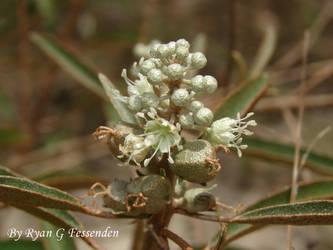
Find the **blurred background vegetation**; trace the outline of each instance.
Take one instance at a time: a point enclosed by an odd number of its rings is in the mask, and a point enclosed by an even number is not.
[[[307,79],[309,90],[305,98],[305,114],[303,124],[302,145],[307,147],[322,130],[333,124],[333,49],[333,4],[331,0],[282,0],[278,1],[262,0],[243,1],[239,0],[165,0],[98,0],[0,0],[0,163],[26,175],[40,180],[51,174],[63,171],[89,176],[94,173],[95,179],[85,179],[77,182],[76,187],[85,187],[97,180],[108,182],[116,176],[126,178],[130,175],[128,168],[118,168],[107,150],[93,141],[91,134],[97,126],[106,124],[109,118],[105,103],[101,98],[83,86],[48,57],[31,40],[31,35],[36,32],[52,37],[96,72],[102,72],[110,77],[118,87],[126,86],[120,77],[122,68],[129,68],[135,58],[132,52],[133,46],[139,42],[146,43],[155,38],[163,42],[185,38],[190,41],[200,40],[206,44],[205,52],[209,63],[201,73],[214,75],[218,80],[222,91],[205,101],[212,104],[222,98],[240,83],[242,59],[250,68],[255,60],[255,56],[263,38],[267,37],[265,26],[272,25],[278,37],[273,55],[266,69],[271,78],[271,86],[255,107],[256,119],[259,125],[256,129],[256,136],[268,140],[292,145],[295,122],[294,110],[298,107],[297,91],[300,81],[302,58],[301,50],[305,29],[310,31],[310,47],[307,59]],[[264,194],[290,183],[291,168],[279,168],[293,164],[262,161],[246,155],[239,161],[232,155],[221,155],[223,168],[215,182],[220,186],[214,190],[221,201],[234,205],[241,203],[247,204]],[[302,249],[333,249],[332,229],[327,227],[311,228],[297,229],[295,245]],[[237,244],[254,249],[282,249],[278,243],[286,237],[282,228],[272,228],[246,238]],[[177,230],[191,242],[202,244],[214,235],[216,227],[208,223],[194,222],[184,219]],[[311,151],[332,157],[333,136],[329,131],[315,145]],[[133,229],[126,223],[105,221],[116,226],[120,223],[125,228],[117,240],[128,246],[130,242],[128,233]],[[70,180],[49,179],[48,184],[70,189]],[[301,180],[311,179],[314,174],[304,169]],[[85,219],[86,225],[99,226],[99,218],[95,222]],[[2,209],[0,216],[8,216],[9,210]],[[0,231],[3,238],[6,232],[5,226]],[[236,54],[238,65],[231,57]]]

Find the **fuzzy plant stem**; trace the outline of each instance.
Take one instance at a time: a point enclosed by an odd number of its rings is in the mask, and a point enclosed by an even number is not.
[[[161,241],[166,243],[165,249],[169,249],[167,238],[162,232],[166,228],[167,228],[174,212],[173,213],[172,202],[171,204],[166,205],[164,209],[159,213],[154,215],[148,220],[147,225],[148,227],[151,226],[151,230],[146,230],[144,237],[143,250],[160,250],[161,248],[160,244],[157,241],[151,231],[153,231],[156,235]],[[158,167],[165,170],[166,175],[172,185],[172,190],[174,191],[175,180],[175,176],[170,170],[167,160],[162,160]],[[173,200],[173,191],[172,192],[170,198],[171,202]]]

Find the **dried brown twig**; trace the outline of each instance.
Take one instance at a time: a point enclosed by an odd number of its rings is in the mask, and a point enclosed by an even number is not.
[[[306,87],[306,70],[307,58],[310,45],[310,34],[308,30],[304,34],[304,40],[302,57],[302,61],[303,69],[301,73],[301,79],[299,91],[299,98],[300,100],[298,108],[298,113],[297,122],[295,130],[295,147],[294,162],[292,175],[291,188],[290,199],[290,203],[294,203],[296,199],[298,184],[297,186],[300,164],[300,153],[302,134],[301,136],[304,111],[304,99]],[[287,250],[291,250],[292,227],[288,225],[287,240]]]

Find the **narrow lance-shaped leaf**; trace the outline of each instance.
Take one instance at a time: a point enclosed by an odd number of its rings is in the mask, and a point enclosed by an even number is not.
[[[263,71],[270,60],[274,52],[276,46],[277,38],[277,27],[275,22],[272,18],[268,16],[264,16],[262,21],[263,25],[260,27],[262,27],[264,36],[254,61],[252,64],[251,70],[250,70],[248,78],[253,79],[259,76]]]
[[[65,250],[72,250],[76,249],[74,241],[74,239],[70,237],[68,233],[64,231],[64,228],[60,228],[49,223],[45,221],[41,221],[41,224],[42,230],[48,232],[52,232],[50,237],[45,237],[42,239],[44,243],[44,244],[48,250],[60,250],[58,249]],[[58,231],[58,236],[57,234]]]
[[[60,228],[63,228],[67,233],[69,229],[70,230],[84,230],[84,229],[80,223],[70,214],[67,211],[55,209],[51,209],[35,207],[32,207],[24,205],[16,205],[13,207],[15,207],[28,213],[52,224]],[[85,241],[88,245],[95,249],[99,250],[100,249],[98,245],[96,244],[94,240],[88,237],[83,237],[82,235],[81,239]],[[59,248],[57,249],[61,249],[63,248]]]
[[[136,124],[136,120],[134,116],[129,110],[126,105],[116,98],[115,92],[118,91],[109,79],[104,75],[100,73],[98,76],[103,86],[106,93],[114,107],[117,111],[123,122],[124,121],[132,124]]]
[[[0,88],[0,113],[1,117],[9,119],[13,118],[16,112],[15,108],[11,101],[9,99],[3,92]]]
[[[8,128],[0,127],[0,138],[1,138],[0,142],[0,146],[5,146],[16,145],[26,142],[28,138],[28,135],[24,133],[23,132],[13,128]]]
[[[44,248],[41,242],[37,241],[32,241],[24,240],[20,239],[19,241],[10,240],[6,240],[0,241],[0,249],[3,250],[26,250],[30,249],[37,250],[44,250]]]
[[[65,209],[77,211],[85,212],[86,208],[80,204],[76,198],[69,194],[60,190],[32,181],[26,178],[22,177],[18,175],[6,168],[0,166],[0,201],[9,204],[14,204],[32,206],[40,206],[52,208]]]
[[[313,182],[305,183],[300,183],[298,187],[298,192],[297,196],[296,201],[302,201],[312,199],[328,199],[333,197],[333,180],[321,180]],[[243,208],[241,213],[247,212],[252,210],[270,206],[289,203],[290,197],[290,187],[283,189],[260,200],[247,207]],[[229,243],[245,234],[255,231],[261,228],[263,226],[255,226],[244,224],[233,224],[228,225],[227,235],[225,243]],[[217,241],[216,237],[211,244],[214,245]]]
[[[237,115],[237,113],[244,114],[254,105],[256,101],[264,92],[268,88],[269,84],[269,77],[264,74],[254,80],[248,81],[243,84],[230,94],[216,110],[214,119],[216,120],[220,119],[224,117],[228,117],[235,118]]]
[[[92,91],[96,94],[103,98],[106,98],[105,94],[104,94],[99,81],[95,72],[94,72],[81,62],[72,54],[66,50],[58,43],[49,37],[38,33],[33,33],[31,36],[31,40],[40,48],[60,66],[68,73],[79,82]]]
[[[266,159],[273,160],[281,161],[291,163],[293,162],[294,152],[294,146],[281,144],[274,142],[251,138],[246,138],[245,143],[249,147],[244,151],[245,155],[249,155]],[[313,153],[309,153],[307,160],[304,166],[307,167],[316,172],[333,175],[333,159],[328,157]],[[303,148],[301,151],[301,157],[307,152]]]
[[[317,182],[300,184],[296,200],[298,201],[310,199],[320,199],[329,198],[333,197],[333,180],[328,180],[326,181],[319,181]],[[243,209],[244,212],[250,211],[256,209],[274,205],[283,204],[289,203],[290,195],[290,188],[288,188],[281,192],[276,193],[253,204]],[[225,244],[227,244],[242,236],[242,235],[250,233],[262,228],[265,225],[259,225],[235,224],[228,224],[228,235]]]
[[[77,171],[60,171],[52,172],[48,174],[34,178],[35,181],[45,184],[45,185],[58,188],[62,190],[70,190],[86,188],[90,188],[94,184],[98,182],[106,186],[109,184],[109,181],[104,178],[95,177],[89,173],[81,171],[75,170]],[[1,168],[0,173],[1,175]]]
[[[101,83],[97,76],[97,73],[92,70],[87,66],[79,60],[71,53],[67,50],[59,43],[47,36],[37,33],[33,33],[31,36],[31,40],[52,59],[65,71],[68,73],[76,80],[85,87],[105,100],[108,101],[108,99],[105,94],[102,87]],[[124,116],[123,111],[109,105],[109,110],[116,110],[113,112],[112,121],[117,121]],[[117,114],[117,116],[114,115]]]
[[[312,201],[310,202],[304,202],[292,204],[286,204],[267,207],[250,211],[232,219],[231,223],[240,223],[263,224],[277,224],[284,225],[282,224],[293,225],[333,225],[333,201]]]

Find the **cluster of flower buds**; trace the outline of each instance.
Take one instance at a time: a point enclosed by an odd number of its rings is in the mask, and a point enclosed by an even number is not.
[[[139,166],[148,166],[152,159],[160,159],[167,153],[169,163],[174,166],[174,170],[177,175],[182,176],[184,171],[177,167],[183,165],[173,159],[182,155],[183,141],[180,134],[183,129],[195,129],[206,133],[213,143],[227,147],[235,147],[241,157],[241,150],[247,147],[243,145],[241,136],[252,134],[246,127],[255,125],[254,121],[244,122],[250,115],[243,118],[238,117],[237,119],[225,118],[214,122],[214,113],[196,98],[201,95],[213,93],[217,87],[217,80],[211,75],[196,75],[197,71],[205,66],[208,61],[202,52],[190,52],[190,44],[184,38],[164,44],[155,41],[147,45],[137,45],[135,51],[142,56],[133,66],[131,71],[134,79],[133,81],[128,76],[125,68],[121,74],[127,84],[128,96],[122,96],[117,90],[113,90],[112,97],[125,104],[135,117],[139,128],[136,132],[122,133],[123,138],[116,132],[117,128],[111,129],[111,133],[99,130],[96,137],[101,138],[108,133],[110,149],[116,157],[131,164],[135,164]],[[214,157],[208,156],[198,164],[192,163],[200,168],[204,166],[201,181],[191,177],[193,182],[202,183],[213,178],[218,165],[214,161]],[[205,141],[205,148],[209,148],[210,143]],[[198,144],[202,144],[199,139]]]
[[[252,134],[247,127],[256,125],[255,120],[245,121],[254,114],[249,112],[243,119],[239,114],[235,119],[227,117],[214,121],[214,113],[196,98],[201,95],[213,93],[217,87],[217,81],[213,76],[196,74],[208,63],[206,57],[200,52],[190,52],[190,44],[184,38],[164,44],[154,41],[147,45],[139,44],[135,47],[135,53],[141,56],[138,62],[134,63],[131,70],[133,80],[128,77],[126,69],[121,74],[127,84],[127,96],[121,95],[119,91],[111,87],[106,89],[104,76],[100,78],[112,101],[126,107],[134,124],[123,122],[115,123],[112,128],[100,126],[95,133],[95,137],[100,140],[105,139],[110,150],[115,157],[128,164],[148,167],[147,171],[150,175],[138,177],[130,182],[116,180],[109,185],[103,197],[105,207],[112,209],[113,213],[134,216],[157,214],[170,202],[170,195],[173,194],[173,200],[180,200],[179,207],[191,213],[212,210],[216,205],[216,198],[209,192],[211,188],[190,188],[189,183],[204,184],[213,179],[221,167],[216,156],[216,149],[221,146],[226,149],[230,147],[236,148],[239,158],[247,145],[242,144],[242,136]],[[157,174],[161,170],[155,167],[163,157],[170,163],[162,168],[168,167],[168,173],[173,173],[178,179],[173,191],[169,179]],[[193,129],[201,131],[204,139],[186,141],[180,136],[183,129]]]

